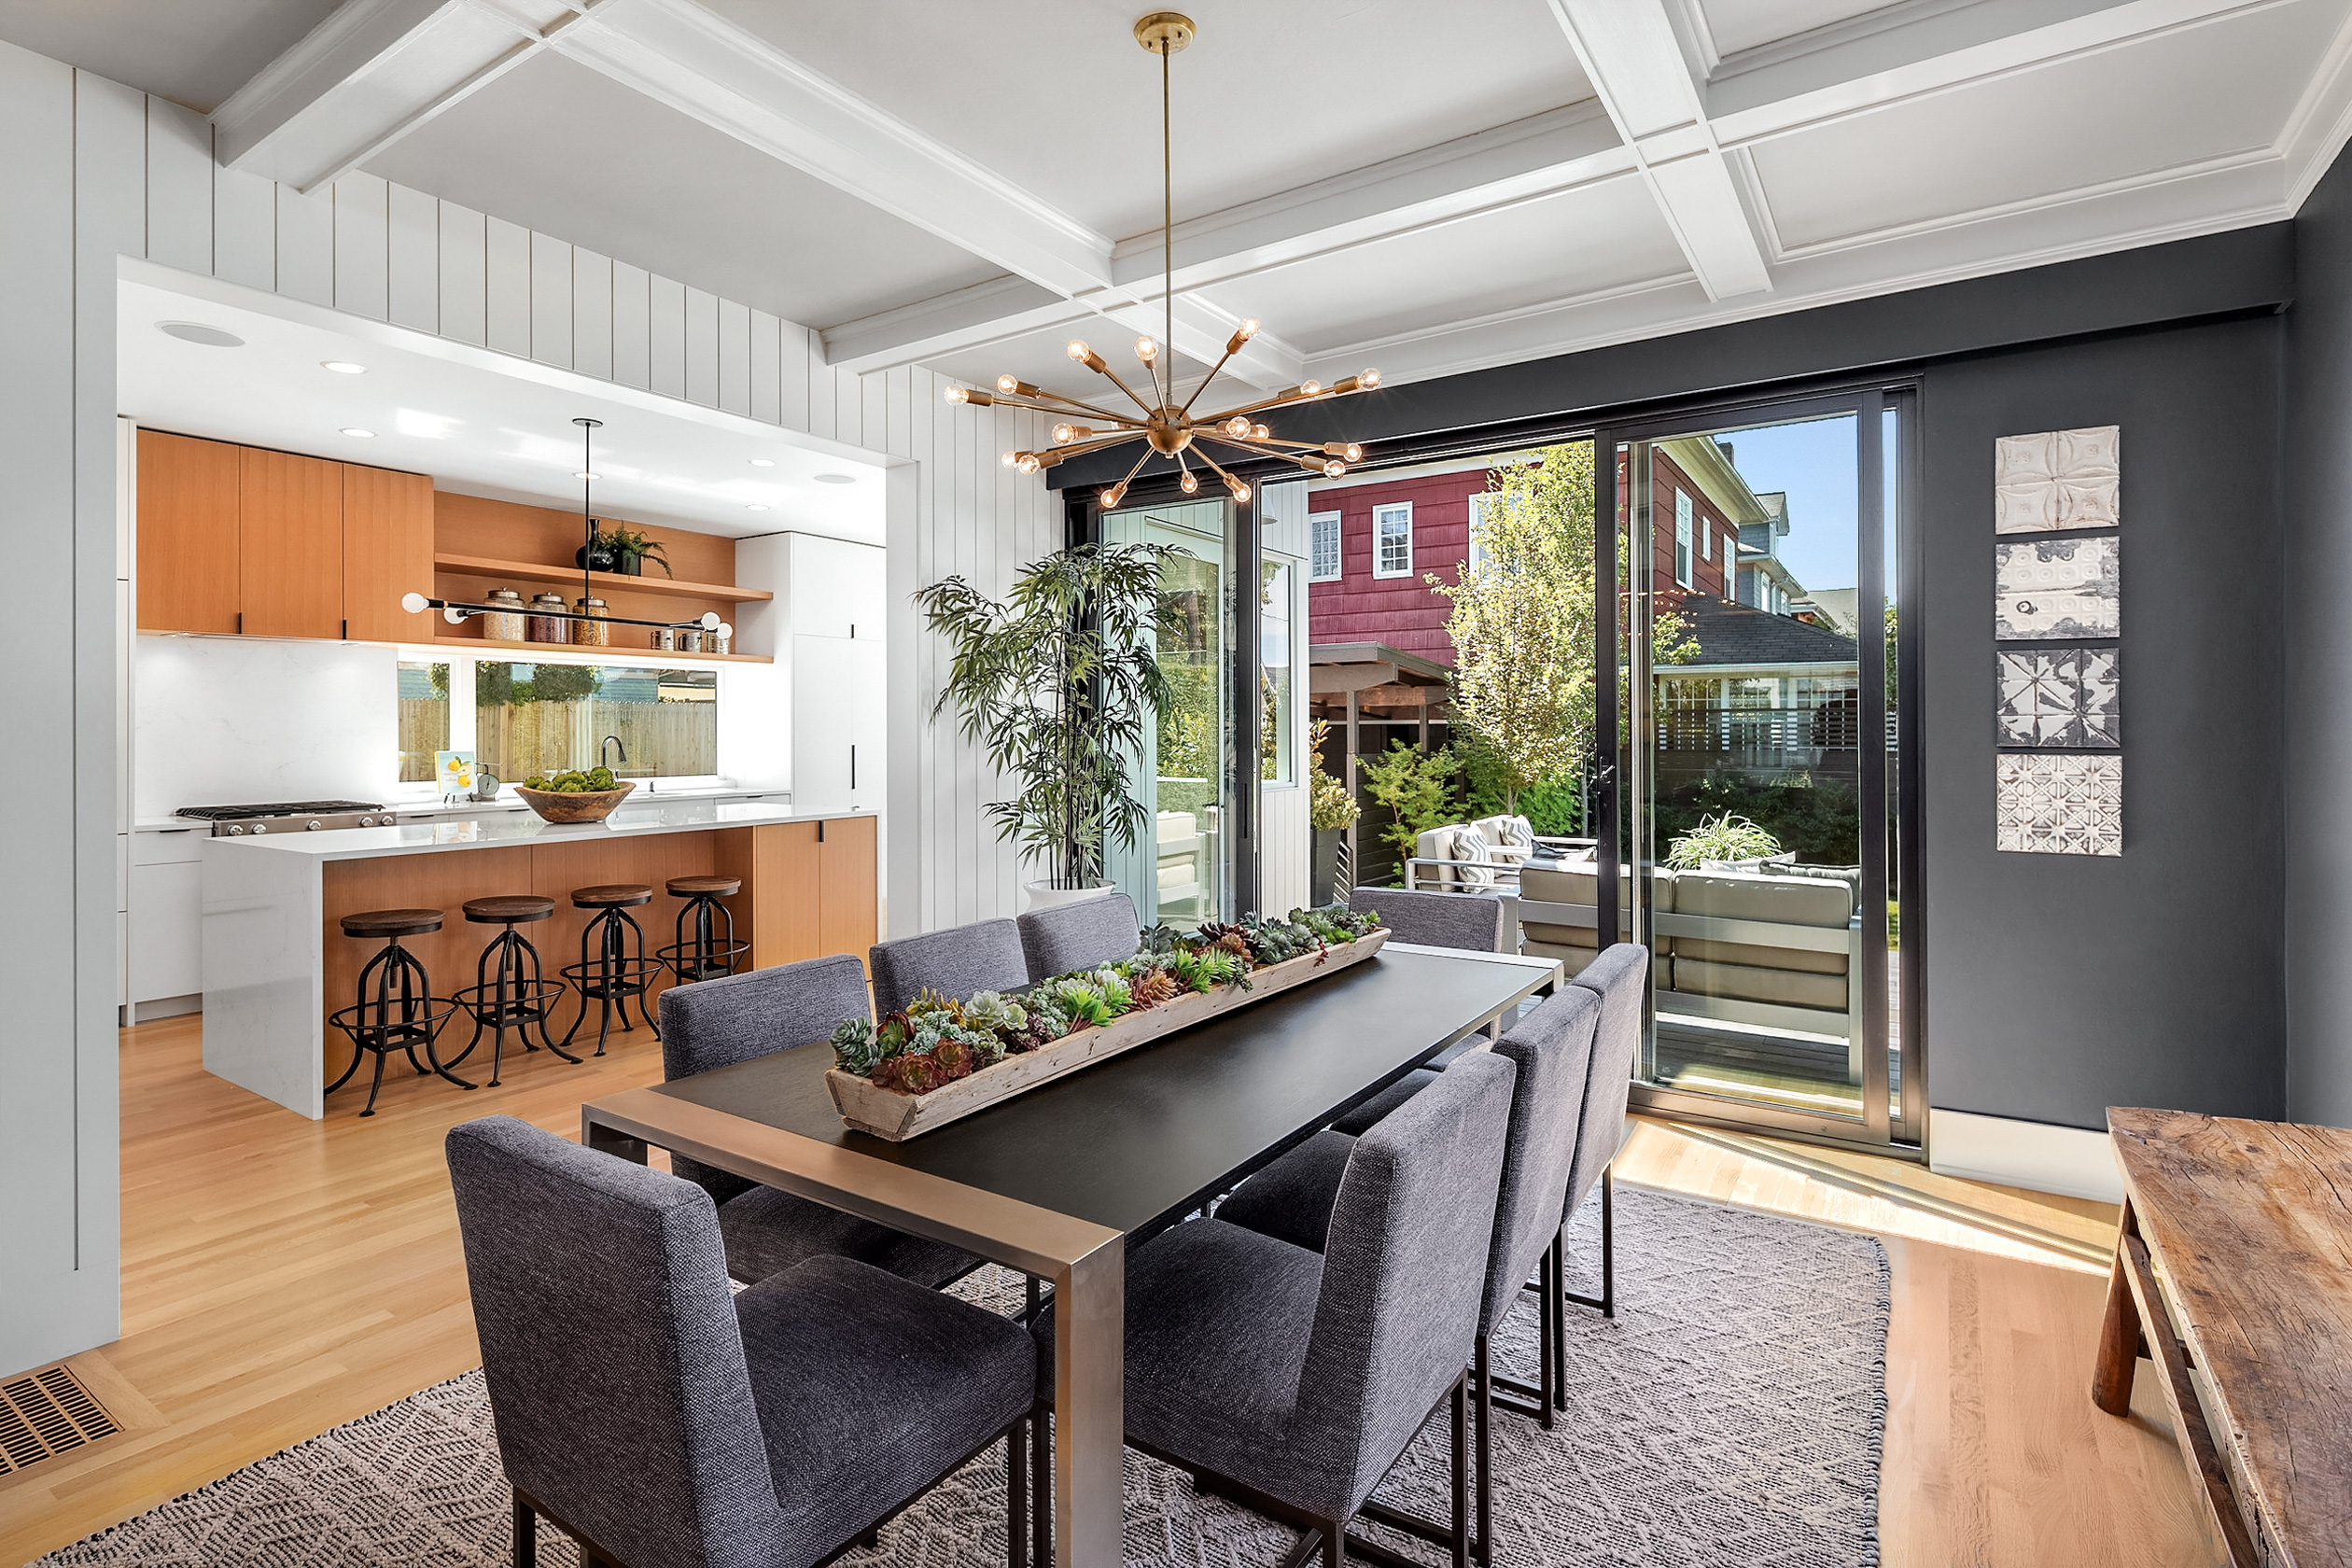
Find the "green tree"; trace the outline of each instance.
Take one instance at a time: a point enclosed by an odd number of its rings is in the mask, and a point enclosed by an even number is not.
[[[1446,823],[1455,813],[1452,782],[1461,763],[1449,749],[1425,755],[1397,739],[1384,757],[1359,757],[1357,766],[1364,792],[1392,813],[1392,822],[1379,835],[1396,848],[1401,859],[1414,855],[1418,833]]]

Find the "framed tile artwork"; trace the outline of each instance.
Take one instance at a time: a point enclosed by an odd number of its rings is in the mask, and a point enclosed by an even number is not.
[[[2074,648],[1996,652],[1996,746],[2079,749],[2120,749],[2120,650],[2113,648]]]
[[[2120,426],[2102,427],[2000,438],[1995,442],[1995,533],[2008,534],[2119,526],[2120,523]]]
[[[2120,637],[2120,539],[2108,537],[1995,543],[1995,640],[2032,640]]]
[[[2122,759],[2118,755],[2050,754],[2001,754],[1996,757],[1996,851],[2116,857],[2122,854],[2121,793]]]

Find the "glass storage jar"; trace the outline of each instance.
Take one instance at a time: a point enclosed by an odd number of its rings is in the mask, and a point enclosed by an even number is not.
[[[665,626],[652,629],[651,636],[651,647],[655,651],[676,651],[676,633],[675,628]]]
[[[561,617],[567,604],[560,595],[550,592],[536,595],[530,602],[534,613],[527,620],[527,641],[548,643],[563,643],[568,641],[567,622]]]
[[[517,590],[502,587],[491,590],[485,596],[484,603],[499,607],[499,612],[483,616],[483,636],[491,640],[525,641],[525,620],[524,601]]]
[[[708,651],[715,654],[724,655],[732,652],[733,628],[731,623],[722,623],[717,629],[709,634],[707,641]]]
[[[570,640],[573,645],[598,647],[609,646],[611,627],[603,618],[607,606],[603,599],[596,597],[584,597],[575,602],[574,609],[578,614],[590,619],[576,619],[570,623]]]
[[[679,630],[679,651],[698,653],[703,651],[705,633],[699,626]]]

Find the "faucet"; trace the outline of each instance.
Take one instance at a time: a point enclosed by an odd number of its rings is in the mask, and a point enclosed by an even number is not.
[[[617,749],[619,753],[619,760],[624,766],[627,763],[625,747],[617,735],[609,735],[604,737],[599,749],[599,765],[609,765],[607,755],[609,749]]]

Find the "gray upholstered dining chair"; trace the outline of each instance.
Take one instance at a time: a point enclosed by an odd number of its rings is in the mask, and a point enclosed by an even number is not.
[[[860,1538],[1001,1438],[1008,1440],[1008,1541],[1020,1541],[1026,1514],[1026,1430],[1034,1390],[1034,1346],[1018,1324],[844,1257],[815,1257],[731,1297],[717,1222],[708,1195],[694,1183],[583,1147],[509,1116],[459,1125],[445,1140],[471,1298],[501,1461],[514,1494],[514,1563],[531,1568],[541,1515],[581,1542],[583,1560],[638,1568],[811,1568]]]
[[[1132,899],[1121,891],[1105,896],[1022,914],[1017,922],[1030,982],[1041,981],[1082,968],[1092,968],[1128,958],[1141,946],[1141,933]]]
[[[1004,918],[978,922],[874,944],[869,952],[875,1010],[883,1016],[904,1008],[922,990],[928,987],[959,1001],[983,990],[1011,991],[1027,984],[1029,976],[1019,928],[1015,919]]]
[[[1647,947],[1622,941],[1605,949],[1573,978],[1573,985],[1596,994],[1600,1010],[1575,1155],[1564,1213],[1573,1219],[1598,1182],[1602,1190],[1602,1294],[1596,1298],[1561,1289],[1563,1299],[1615,1316],[1614,1263],[1614,1160],[1625,1137],[1631,1077],[1640,1050],[1650,959]],[[1555,1313],[1556,1331],[1564,1337],[1564,1313]]]
[[[1594,992],[1573,986],[1548,999],[1503,1035],[1493,1051],[1518,1067],[1472,1364],[1472,1385],[1477,1492],[1472,1553],[1481,1563],[1491,1560],[1492,1526],[1490,1425],[1497,1384],[1533,1404],[1504,1397],[1501,1403],[1551,1428],[1555,1398],[1565,1381],[1555,1322],[1563,1259],[1561,1234],[1602,1002]],[[1217,1210],[1218,1219],[1322,1252],[1345,1169],[1356,1140],[1324,1130],[1247,1181]],[[1491,1365],[1490,1342],[1526,1289],[1531,1270],[1538,1275],[1540,1370],[1535,1387],[1497,1377]]]
[[[836,955],[672,987],[665,995],[662,1047],[665,1080],[674,1081],[826,1039],[843,1019],[871,1017],[863,968],[854,955]],[[716,1204],[730,1273],[751,1283],[816,1255],[849,1256],[929,1288],[943,1285],[975,1268],[981,1260],[944,1243],[917,1238],[673,1154],[672,1170],[707,1190]]]
[[[1349,903],[1354,912],[1377,911],[1396,942],[1482,952],[1503,951],[1508,925],[1504,901],[1491,893],[1452,893],[1359,887],[1352,889]],[[1357,1136],[1430,1084],[1448,1062],[1474,1041],[1458,1046],[1440,1056],[1431,1068],[1416,1070],[1348,1112],[1334,1123],[1335,1130]],[[1492,1039],[1499,1030],[1491,1025],[1485,1034]]]
[[[1477,1052],[1457,1060],[1434,1085],[1354,1143],[1339,1183],[1323,1254],[1211,1217],[1179,1225],[1129,1253],[1126,1287],[1125,1431],[1128,1445],[1200,1477],[1203,1486],[1310,1532],[1288,1561],[1301,1563],[1320,1542],[1324,1568],[1342,1568],[1349,1523],[1359,1515],[1394,1524],[1401,1517],[1369,1503],[1370,1494],[1440,1405],[1451,1401],[1452,1518],[1449,1529],[1412,1531],[1449,1547],[1457,1568],[1468,1558],[1465,1366],[1473,1350],[1517,1067],[1503,1056]],[[1052,1397],[1053,1356],[1039,1357],[1040,1399]],[[1050,1344],[1054,1312],[1046,1309],[1035,1332]],[[1042,1515],[1047,1497],[1042,1457],[1036,1489]]]

